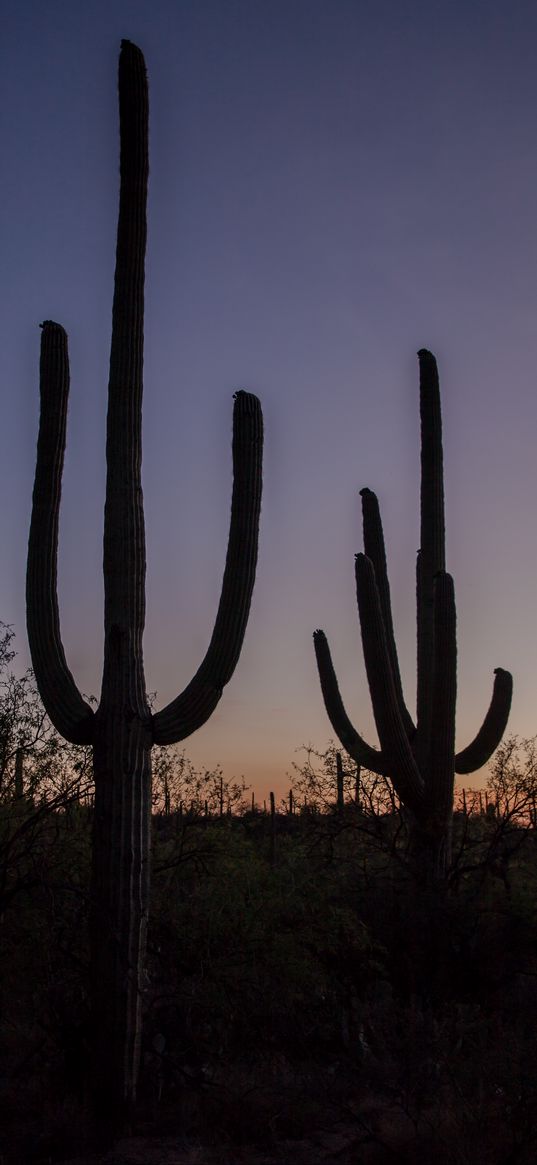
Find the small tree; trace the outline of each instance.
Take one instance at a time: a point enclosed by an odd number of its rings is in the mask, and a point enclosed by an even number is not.
[[[359,806],[361,790],[369,787],[372,774],[360,768],[347,752],[341,754],[332,740],[323,752],[310,745],[304,746],[298,751],[306,755],[301,763],[293,762],[291,778],[295,804],[317,812],[333,812],[337,805],[339,810],[345,803]]]
[[[530,829],[537,829],[537,737],[522,739],[512,735],[500,745],[492,761],[486,787],[489,808],[498,822],[509,823],[517,828]]]
[[[156,811],[168,814],[184,810],[194,817],[207,816],[222,816],[226,813],[242,814],[247,810],[246,793],[249,787],[243,779],[227,780],[219,764],[213,769],[197,768],[186,755],[184,750],[155,748],[153,755],[153,805]]]
[[[45,712],[31,668],[19,676],[10,668],[16,653],[12,646],[14,635],[12,628],[0,623],[0,698],[1,754],[0,813],[0,913],[10,906],[22,893],[43,882],[43,854],[50,849],[50,838],[59,815],[69,811],[71,805],[92,791],[91,755],[88,749],[70,744],[60,738]]]

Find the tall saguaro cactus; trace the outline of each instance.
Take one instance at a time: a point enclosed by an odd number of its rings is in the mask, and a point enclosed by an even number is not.
[[[141,50],[123,40],[119,59],[120,187],[107,428],[107,474],[104,531],[104,662],[100,703],[95,713],[81,696],[67,665],[60,634],[56,581],[58,526],[69,382],[67,338],[62,326],[47,320],[42,326],[40,375],[41,411],[27,570],[27,623],[33,666],[44,705],[55,727],[69,742],[93,745],[95,792],[91,900],[91,952],[94,1047],[93,1084],[99,1112],[115,1123],[134,1102],[140,1051],[142,986],[148,912],[152,745],[179,742],[200,727],[212,713],[237,663],[248,617],[256,568],[260,506],[263,427],[259,400],[243,390],[235,395],[233,426],[233,486],[230,530],[221,596],[212,637],[205,658],[185,690],[159,713],[151,714],[146,695],[142,649],[145,608],[145,547],[141,468],[141,426],[144,287],[148,161],[148,101],[146,71]]]
[[[365,663],[380,747],[372,748],[354,728],[344,708],[324,631],[314,632],[314,644],[325,705],[333,727],[346,751],[361,765],[390,778],[402,802],[413,815],[415,852],[428,879],[444,879],[450,864],[454,774],[468,774],[485,764],[500,741],[508,719],[512,693],[512,676],[506,671],[496,668],[492,701],[476,738],[461,752],[455,754],[456,652],[454,581],[445,569],[443,462],[439,384],[435,358],[425,349],[418,353],[420,369],[421,455],[421,544],[417,564],[417,712],[415,725],[404,701],[394,634],[383,532],[377,498],[368,488],[361,491],[365,553],[356,555],[356,587]]]

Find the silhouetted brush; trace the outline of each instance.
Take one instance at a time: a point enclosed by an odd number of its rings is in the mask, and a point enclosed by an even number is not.
[[[470,746],[455,755],[456,650],[454,582],[445,570],[444,494],[440,398],[436,361],[429,351],[418,352],[420,367],[421,456],[421,547],[417,561],[417,716],[415,725],[404,700],[393,625],[383,532],[377,498],[368,488],[361,491],[365,554],[356,555],[356,586],[365,663],[380,747],[372,748],[357,732],[344,709],[325,633],[318,629],[313,636],[324,702],[333,727],[345,749],[357,763],[390,778],[403,804],[412,812],[414,849],[427,879],[443,879],[449,869],[454,773],[469,773],[485,764],[499,743],[507,724],[512,694],[512,677],[506,670],[496,669],[492,700],[481,729]]]
[[[142,650],[145,609],[145,545],[141,469],[141,428],[145,246],[148,163],[148,99],[145,63],[140,49],[123,40],[119,59],[120,187],[107,424],[107,475],[104,526],[104,662],[100,703],[95,713],[82,697],[68,668],[61,640],[56,586],[58,525],[69,385],[67,338],[63,327],[49,320],[42,325],[40,378],[41,411],[27,572],[27,622],[33,664],[44,707],[58,731],[72,743],[93,745],[95,792],[91,901],[91,948],[94,1046],[93,1081],[96,1104],[103,1120],[118,1125],[134,1101],[140,1051],[140,1012],[148,914],[151,798],[151,746],[182,740],[202,725],[212,713],[237,663],[248,617],[256,567],[260,508],[263,425],[259,400],[248,392],[236,392],[233,417],[233,487],[231,521],[221,598],[208,650],[194,677],[182,693],[161,711],[152,716],[147,700]]]

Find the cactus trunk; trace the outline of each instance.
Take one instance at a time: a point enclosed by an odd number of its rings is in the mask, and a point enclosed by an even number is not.
[[[140,1057],[143,982],[150,889],[151,767],[148,733],[135,718],[129,722],[123,713],[101,716],[97,713],[95,729],[94,758],[95,799],[93,823],[90,930],[93,1038],[91,1083],[94,1107],[104,1125],[113,1128],[128,1123],[135,1099]]]
[[[107,470],[103,561],[105,608],[104,619],[105,643],[102,691],[94,729],[95,806],[93,824],[91,907],[91,963],[95,1065],[92,1075],[97,1108],[103,1117],[122,1120],[135,1100],[140,1051],[142,980],[145,957],[149,890],[151,779],[150,711],[146,696],[142,650],[145,609],[145,540],[141,471],[144,281],[148,163],[148,97],[145,64],[139,49],[123,41],[119,67],[120,153],[120,199],[117,237],[107,421]]]

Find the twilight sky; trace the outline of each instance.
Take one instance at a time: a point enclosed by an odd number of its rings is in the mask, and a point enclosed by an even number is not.
[[[232,395],[239,386],[259,394],[267,427],[259,573],[242,658],[213,718],[184,745],[195,764],[222,763],[227,777],[243,775],[260,797],[285,790],[296,749],[309,742],[323,749],[332,735],[320,693],[312,642],[317,626],[327,632],[347,709],[360,729],[376,741],[362,658],[354,583],[354,553],[362,548],[358,489],[366,485],[378,493],[385,529],[396,632],[407,699],[413,708],[415,685],[415,558],[419,537],[419,437],[417,349],[429,347],[439,360],[443,405],[448,568],[456,580],[459,651],[458,748],[473,736],[489,703],[495,666],[511,669],[516,683],[510,730],[525,736],[537,733],[537,391],[537,8],[532,0],[133,0],[4,0],[0,57],[2,321],[3,326],[0,619],[15,626],[20,666],[27,664],[24,575],[38,417],[39,322],[50,317],[66,326],[71,346],[71,397],[60,535],[60,608],[67,659],[83,692],[99,693],[102,656],[102,515],[105,482],[104,439],[118,186],[117,57],[122,36],[137,42],[145,54],[150,84],[150,179],[147,275],[143,471],[148,560],[145,654],[147,682],[160,707],[186,685],[206,650],[218,602],[230,517]]]

